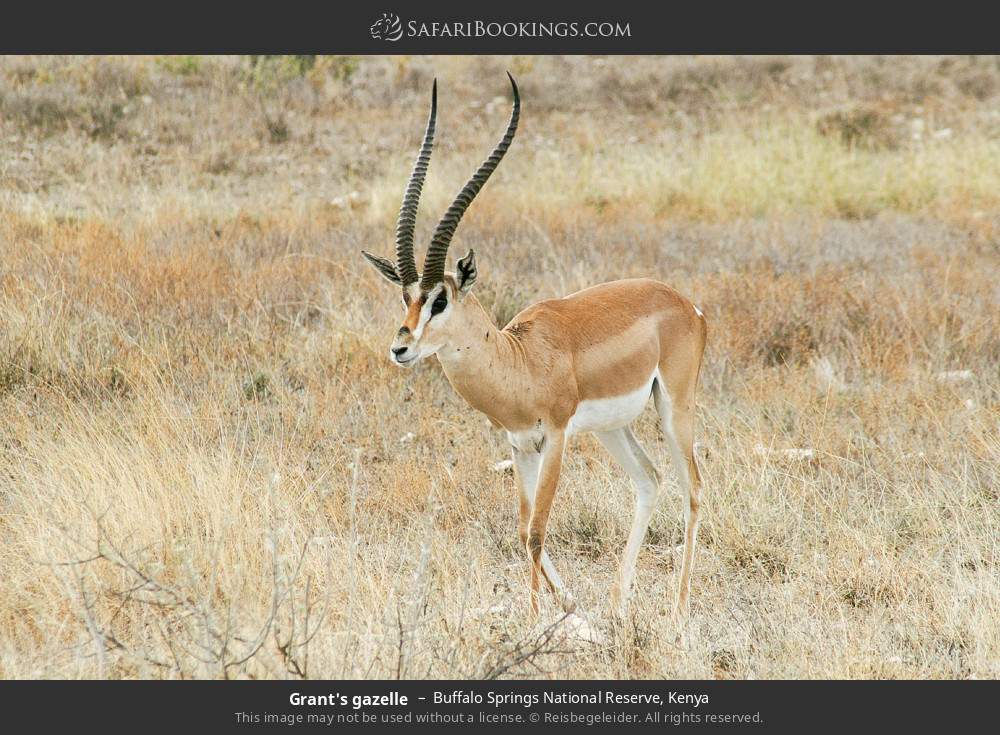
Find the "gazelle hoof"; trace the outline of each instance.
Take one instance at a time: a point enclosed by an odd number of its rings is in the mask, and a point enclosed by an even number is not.
[[[560,606],[565,613],[571,614],[576,612],[577,608],[577,603],[570,593],[564,591],[555,593]]]
[[[683,608],[675,606],[672,613],[671,618],[673,625],[676,630],[674,645],[678,648],[683,649],[687,649],[687,632],[688,614],[687,607]]]

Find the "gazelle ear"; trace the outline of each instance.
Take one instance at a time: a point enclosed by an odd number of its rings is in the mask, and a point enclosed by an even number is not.
[[[388,260],[362,250],[362,254],[366,259],[370,263],[379,271],[384,278],[397,285],[401,285],[401,280],[394,265]]]
[[[474,250],[470,249],[468,253],[456,263],[456,281],[460,294],[464,295],[470,290],[476,279],[477,273]]]

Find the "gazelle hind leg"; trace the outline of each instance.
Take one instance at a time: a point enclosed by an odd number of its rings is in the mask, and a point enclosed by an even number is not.
[[[671,452],[672,461],[684,498],[684,512],[685,524],[683,554],[674,613],[676,617],[683,618],[687,612],[698,526],[701,500],[701,480],[693,450],[693,425],[694,419],[693,398],[685,405],[677,405],[658,379],[654,393],[654,399],[661,422],[661,426]]]
[[[541,452],[529,452],[511,448],[516,474],[516,482],[519,494],[519,536],[522,548],[527,546],[530,520],[533,509],[542,457]],[[541,566],[544,578],[565,612],[573,612],[576,607],[576,602],[568,591],[549,557],[547,551],[543,549],[541,556]]]
[[[612,604],[617,613],[624,614],[634,577],[637,558],[655,507],[659,486],[659,475],[652,463],[628,426],[620,429],[597,433],[598,438],[609,452],[622,466],[633,482],[636,494],[634,518],[622,559],[618,578],[612,590]]]

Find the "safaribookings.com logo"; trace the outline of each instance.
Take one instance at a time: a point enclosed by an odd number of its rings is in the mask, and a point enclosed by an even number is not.
[[[403,37],[482,38],[512,37],[525,38],[621,37],[626,38],[631,36],[630,23],[620,21],[589,22],[569,21],[533,22],[490,22],[478,21],[426,22],[410,20],[404,25],[397,14],[384,12],[381,18],[369,27],[373,40],[396,41]]]
[[[402,37],[403,33],[402,25],[399,16],[391,13],[383,13],[382,17],[371,26],[370,31],[372,38],[377,40],[396,41]]]

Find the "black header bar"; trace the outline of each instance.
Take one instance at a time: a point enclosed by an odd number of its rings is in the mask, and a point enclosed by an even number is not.
[[[623,0],[601,3],[542,3],[519,0],[488,4],[439,0],[416,3],[393,0],[378,3],[272,2],[188,5],[177,3],[109,4],[79,3],[56,8],[41,4],[19,6],[0,22],[0,51],[7,53],[321,53],[344,54],[610,54],[747,53],[991,53],[1000,49],[1000,37],[989,4],[940,6],[915,3],[893,5],[887,3],[661,2]]]

